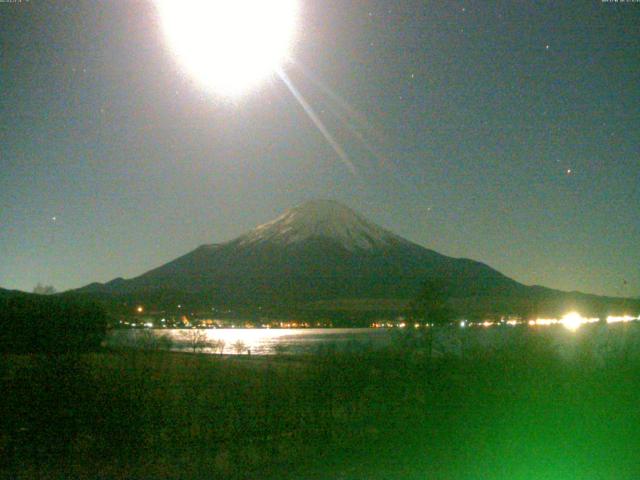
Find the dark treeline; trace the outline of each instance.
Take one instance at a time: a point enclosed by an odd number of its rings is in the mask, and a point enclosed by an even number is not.
[[[508,316],[516,316],[524,319],[545,318],[559,318],[571,311],[576,311],[582,315],[604,319],[609,315],[640,315],[640,299],[605,297],[574,292],[563,292],[541,287],[528,287],[525,295],[519,290],[490,290],[471,296],[461,296],[450,280],[425,279],[417,292],[404,292],[396,298],[373,297],[369,298],[337,298],[318,301],[287,302],[282,299],[278,302],[259,302],[257,298],[246,302],[233,302],[224,297],[198,292],[188,292],[160,289],[134,293],[120,294],[104,292],[91,292],[75,293],[81,297],[97,302],[105,307],[113,319],[136,317],[136,306],[143,305],[147,316],[154,314],[159,317],[215,318],[247,322],[259,325],[274,320],[284,320],[314,323],[318,322],[336,327],[366,327],[377,321],[391,321],[400,318],[419,322],[442,323],[464,319],[474,321],[495,320]]]
[[[95,303],[64,296],[47,296],[18,293],[0,296],[0,351],[12,353],[54,353],[90,351],[98,348],[105,335],[107,320],[105,311]]]

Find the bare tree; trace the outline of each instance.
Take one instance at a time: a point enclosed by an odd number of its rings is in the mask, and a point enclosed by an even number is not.
[[[421,317],[427,322],[428,328],[425,332],[423,339],[426,345],[428,357],[432,357],[435,338],[435,329],[444,325],[451,324],[455,317],[455,312],[449,307],[449,299],[451,298],[450,281],[446,278],[439,278],[435,277],[426,279],[418,296],[413,302],[412,307],[415,316]]]
[[[205,331],[198,329],[191,329],[185,334],[187,343],[194,353],[201,351],[208,346],[209,343],[207,335]]]
[[[232,347],[236,353],[236,354],[240,354],[244,352],[246,349],[246,344],[241,340],[237,340],[232,346]]]
[[[141,330],[136,330],[133,339],[134,347],[140,350],[146,350],[157,351],[164,350],[168,351],[172,349],[173,341],[168,335],[163,335],[157,336],[152,330],[146,329]]]
[[[51,285],[43,285],[42,283],[38,282],[38,283],[33,289],[33,293],[43,295],[49,295],[54,294],[56,293],[56,289]]]

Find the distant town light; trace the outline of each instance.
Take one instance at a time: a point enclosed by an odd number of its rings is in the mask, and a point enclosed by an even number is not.
[[[144,310],[145,309],[141,306],[138,306],[136,309],[136,310],[138,313],[142,313]]]
[[[577,330],[581,326],[582,322],[582,316],[575,312],[572,312],[565,315],[562,319],[562,323],[564,327],[572,331]]]
[[[556,319],[539,318],[537,319],[529,322],[530,325],[543,326],[556,325],[554,324],[560,323],[560,320]]]
[[[588,323],[594,323],[600,320],[597,318],[590,318],[582,317],[579,313],[575,312],[571,312],[562,317],[560,321],[564,327],[572,331],[576,331],[581,325]]]
[[[607,324],[613,323],[617,323],[621,322],[623,323],[640,320],[640,316],[636,317],[631,316],[624,314],[626,315],[618,316],[608,316],[606,320]]]

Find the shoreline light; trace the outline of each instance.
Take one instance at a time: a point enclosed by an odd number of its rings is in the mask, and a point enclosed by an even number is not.
[[[598,322],[600,318],[587,318],[582,316],[576,312],[570,312],[562,317],[560,321],[564,327],[571,331],[575,331],[581,326],[585,324]]]
[[[640,320],[640,316],[636,317],[635,317],[628,315],[623,315],[621,316],[608,316],[606,320],[607,324],[616,323],[623,323],[635,321],[639,321]]]

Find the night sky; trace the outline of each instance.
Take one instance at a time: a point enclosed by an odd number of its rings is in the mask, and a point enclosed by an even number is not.
[[[38,281],[63,290],[120,276],[133,277],[189,251],[201,244],[226,241],[310,198],[330,198],[343,202],[384,227],[443,254],[480,260],[522,283],[617,296],[640,296],[640,3],[603,3],[599,0],[472,2],[302,0],[296,43],[285,71],[355,165],[355,175],[326,141],[282,81],[276,77],[234,101],[213,95],[188,75],[169,50],[152,3],[129,1],[34,1],[0,5],[0,287],[30,291]]]

